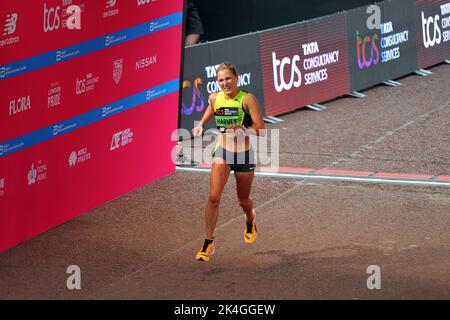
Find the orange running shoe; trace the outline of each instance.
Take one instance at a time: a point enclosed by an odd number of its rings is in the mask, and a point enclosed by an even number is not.
[[[245,227],[243,235],[245,243],[250,244],[251,244],[256,240],[257,236],[256,218],[256,214],[254,210],[253,209],[252,215],[253,213],[253,217],[251,221],[247,221],[245,218]]]
[[[209,260],[209,256],[214,254],[215,250],[215,246],[214,241],[213,239],[211,242],[205,240],[204,243],[202,247],[199,251],[196,256],[196,260],[208,262]]]

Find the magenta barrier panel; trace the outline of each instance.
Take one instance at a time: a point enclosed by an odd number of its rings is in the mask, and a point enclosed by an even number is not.
[[[175,171],[171,155],[175,145],[170,136],[177,129],[182,46],[183,0],[77,1],[48,1],[22,1],[3,3],[0,8],[0,18],[5,27],[0,36],[0,192],[0,252],[98,206]]]
[[[0,65],[55,50],[112,33],[166,16],[182,10],[183,1],[177,0],[94,0],[35,0],[31,1],[2,1],[0,5],[0,23],[2,27],[0,31]],[[73,15],[66,13],[70,5],[77,5],[80,9],[80,29],[69,29],[65,21]]]

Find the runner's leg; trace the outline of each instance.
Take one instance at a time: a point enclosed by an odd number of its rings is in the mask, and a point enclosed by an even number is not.
[[[237,189],[237,194],[238,202],[246,214],[247,220],[251,220],[253,216],[252,214],[253,206],[253,202],[250,196],[251,189],[254,176],[254,170],[249,172],[235,172],[234,174],[236,179]]]
[[[218,216],[219,205],[223,190],[226,183],[230,174],[230,167],[221,158],[217,158],[213,161],[210,179],[210,189],[206,206],[205,211],[205,235],[207,239],[212,239],[214,230],[217,222]]]

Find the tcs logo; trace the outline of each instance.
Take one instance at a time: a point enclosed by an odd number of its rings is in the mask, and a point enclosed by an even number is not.
[[[55,29],[59,29],[61,22],[60,15],[59,10],[60,12],[60,7],[58,6],[55,8],[52,7],[48,9],[46,3],[44,3],[44,20],[43,24],[44,32],[47,32],[52,31]]]
[[[369,68],[370,66],[378,64],[380,59],[380,51],[378,47],[377,41],[379,40],[379,35],[375,34],[371,37],[366,35],[363,40],[358,30],[356,35],[357,41],[356,43],[357,47],[357,55],[358,65],[359,69]],[[367,53],[370,49],[370,56],[371,57],[367,58]]]
[[[76,29],[81,29],[81,11],[82,11],[81,7],[76,5],[72,5],[68,6],[64,13],[68,15],[68,17],[65,21],[61,21],[60,14],[60,10],[61,10],[60,6],[53,7],[47,8],[47,4],[44,2],[44,14],[43,29],[45,33],[53,31],[58,30],[61,26],[66,27],[71,30]]]
[[[296,55],[291,59],[287,57],[283,58],[281,61],[277,59],[276,53],[272,51],[273,74],[275,90],[280,93],[284,90],[289,91],[292,87],[299,88],[302,82],[302,75],[300,70],[297,65],[300,60],[300,56]],[[288,81],[284,78],[285,68],[290,68],[290,76]]]
[[[421,21],[423,37],[423,41],[425,48],[433,47],[435,44],[439,45],[441,42],[442,37],[438,22],[440,19],[439,15],[435,15],[434,17],[431,16],[425,19],[424,12],[421,12]],[[430,34],[430,31],[432,31],[432,34]]]
[[[201,112],[204,110],[205,106],[205,99],[199,87],[203,82],[201,78],[196,78],[194,81],[194,86],[192,86],[191,81],[187,80],[183,81],[183,94],[185,88],[192,88],[192,99],[191,104],[189,107],[185,105],[184,100],[182,102],[182,114],[189,115],[193,114],[194,108],[197,112]]]

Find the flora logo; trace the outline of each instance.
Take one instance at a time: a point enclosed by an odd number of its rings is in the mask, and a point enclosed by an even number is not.
[[[21,97],[16,100],[11,100],[9,104],[9,115],[11,116],[31,109],[31,99],[29,95],[27,96]]]
[[[299,88],[302,82],[302,75],[300,70],[297,65],[300,60],[300,56],[296,55],[291,59],[287,57],[284,58],[280,61],[277,57],[275,52],[272,52],[273,71],[274,81],[274,85],[277,92],[281,92],[284,90],[289,91],[292,87]],[[290,78],[286,83],[285,77],[284,79],[285,68],[290,68]]]
[[[18,15],[17,13],[11,13],[13,14],[8,14],[6,20],[3,35],[4,36],[13,34],[16,30],[17,25]]]
[[[431,16],[425,19],[424,12],[421,12],[422,28],[423,37],[423,41],[425,48],[433,47],[433,46],[437,44],[439,45],[441,42],[442,37],[441,36],[441,31],[439,27],[439,23],[438,22],[440,19],[439,15],[435,15],[434,17]],[[432,31],[432,35],[431,36],[430,31]]]

